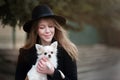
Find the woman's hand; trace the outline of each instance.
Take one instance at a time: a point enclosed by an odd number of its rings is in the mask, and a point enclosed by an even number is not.
[[[40,73],[51,75],[53,75],[54,71],[54,66],[52,64],[47,58],[43,57],[38,63],[37,67],[37,71]]]

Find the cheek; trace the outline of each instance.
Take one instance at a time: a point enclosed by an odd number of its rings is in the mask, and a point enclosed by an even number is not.
[[[43,35],[44,31],[43,30],[39,30],[38,28],[37,35],[38,33],[39,37]]]
[[[54,35],[55,32],[55,28],[52,28],[51,31]]]

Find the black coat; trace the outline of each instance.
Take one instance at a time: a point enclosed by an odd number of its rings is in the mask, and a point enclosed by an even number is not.
[[[77,69],[76,62],[71,59],[71,58],[63,48],[59,46],[58,49],[57,57],[58,59],[58,66],[56,70],[55,68],[55,71],[52,77],[48,75],[47,76],[48,80],[62,80],[60,73],[58,70],[61,70],[65,76],[65,79],[63,80],[77,80]],[[37,55],[36,51],[35,46],[31,47],[30,49],[26,49],[20,48],[19,53],[20,51],[20,53],[18,57],[17,68],[16,66],[15,80],[25,80],[25,78],[27,74],[27,72],[31,69],[32,65],[34,65],[37,59]]]

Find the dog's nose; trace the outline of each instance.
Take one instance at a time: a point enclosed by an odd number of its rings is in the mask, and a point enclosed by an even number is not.
[[[49,58],[51,58],[51,55],[48,55]]]

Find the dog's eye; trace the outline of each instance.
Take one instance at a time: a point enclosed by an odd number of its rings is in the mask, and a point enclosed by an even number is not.
[[[48,54],[46,53],[45,51],[44,55]]]
[[[51,54],[53,54],[53,51],[51,51]]]

